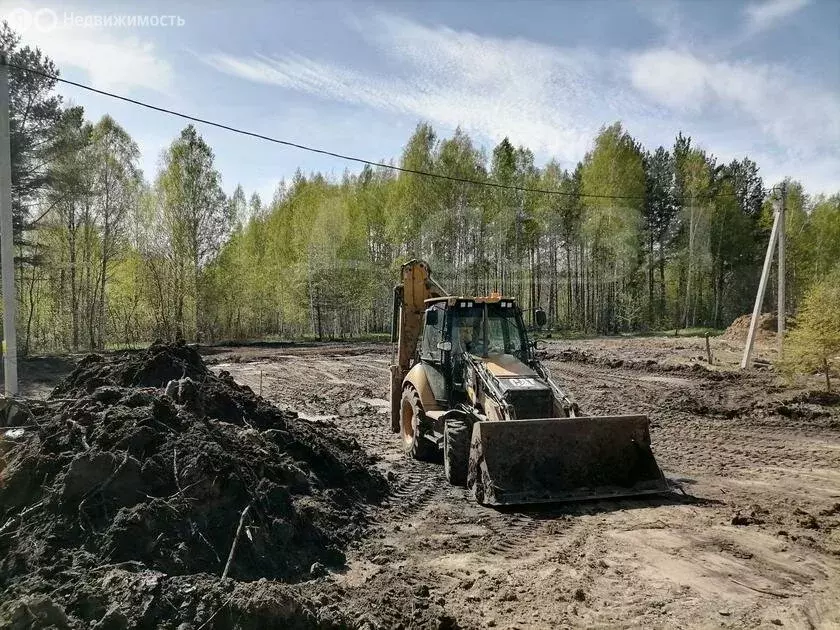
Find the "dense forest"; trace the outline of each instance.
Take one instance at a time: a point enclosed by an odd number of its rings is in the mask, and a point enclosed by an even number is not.
[[[156,174],[141,173],[138,146],[116,120],[87,121],[81,107],[65,107],[52,78],[10,67],[12,166],[20,345],[21,352],[61,351],[135,344],[162,337],[209,340],[300,336],[335,337],[388,331],[391,293],[400,263],[417,256],[428,260],[439,282],[451,292],[481,294],[495,289],[517,297],[525,309],[543,306],[553,329],[605,333],[700,326],[721,327],[751,309],[772,218],[772,203],[781,183],[763,181],[757,164],[747,157],[724,163],[693,139],[678,133],[671,147],[645,148],[618,122],[603,127],[584,159],[573,168],[536,163],[534,153],[505,139],[488,151],[462,131],[441,138],[429,124],[419,123],[395,165],[407,170],[446,175],[451,180],[369,165],[338,180],[299,172],[267,201],[236,186],[226,194],[212,151],[194,126],[187,126],[165,151]],[[792,313],[808,288],[840,261],[840,195],[809,195],[798,182],[786,180],[788,308]],[[0,31],[0,48],[8,51],[10,63],[57,76],[58,68],[37,50],[26,46],[5,23]]]

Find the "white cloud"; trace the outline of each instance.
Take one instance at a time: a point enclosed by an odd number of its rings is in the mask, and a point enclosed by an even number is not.
[[[394,74],[373,74],[292,54],[274,57],[261,55],[237,56],[220,53],[205,55],[202,60],[227,73],[258,82],[277,85],[334,100],[358,104],[426,120],[451,128],[458,126],[496,141],[507,136],[536,150],[546,150],[570,161],[580,159],[599,126],[618,117],[630,105],[622,91],[597,80],[605,68],[598,58],[580,50],[561,49],[521,40],[502,40],[444,28],[429,28],[399,18],[381,17],[366,25],[372,44],[386,57],[383,62],[399,69]]]
[[[36,11],[27,5],[22,5],[0,11],[0,19],[11,17],[25,45],[37,46],[61,68],[73,67],[85,71],[94,87],[107,90],[130,91],[138,87],[165,93],[173,86],[173,71],[171,65],[159,55],[153,43],[134,36],[127,28],[111,27],[87,27],[65,24],[61,13],[57,13],[56,21],[48,20],[41,21],[47,28],[40,28],[30,20],[20,21],[21,12],[27,12],[31,17]]]
[[[817,159],[805,161],[795,156],[787,155],[764,154],[760,153],[751,153],[750,157],[761,167],[761,171],[767,186],[778,184],[786,177],[802,182],[808,194],[836,194],[840,189],[840,157],[827,155]]]
[[[655,101],[676,110],[684,110],[695,114],[704,113],[733,118],[731,114],[736,113],[757,124],[761,132],[772,138],[777,145],[805,156],[823,152],[836,154],[840,141],[840,95],[806,83],[784,68],[751,62],[708,61],[686,52],[659,48],[629,57],[630,78],[635,88]]]
[[[705,64],[688,54],[668,49],[653,50],[629,57],[629,73],[632,84],[638,89],[660,103],[673,108],[681,108],[698,111],[704,103],[708,89],[708,69]]]
[[[808,4],[811,0],[766,0],[763,2],[753,3],[746,6],[745,11],[748,23],[748,32],[755,33],[768,29],[784,18],[798,11]]]

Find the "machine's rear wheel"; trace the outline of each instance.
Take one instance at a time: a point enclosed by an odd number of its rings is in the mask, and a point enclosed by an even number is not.
[[[431,441],[424,437],[430,431],[429,422],[425,415],[418,393],[414,387],[409,385],[404,389],[401,401],[400,424],[400,431],[405,452],[412,458],[420,460],[432,460],[437,450]]]
[[[444,437],[444,465],[445,475],[450,484],[457,486],[466,486],[467,482],[469,455],[469,447],[471,428],[470,424],[460,419],[450,419],[445,422]]]

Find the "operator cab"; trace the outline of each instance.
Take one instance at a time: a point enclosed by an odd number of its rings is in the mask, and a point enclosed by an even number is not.
[[[513,370],[509,375],[537,376],[531,367],[534,358],[520,310],[514,299],[495,294],[488,297],[477,298],[451,297],[432,298],[425,301],[426,306],[423,335],[420,345],[420,359],[424,365],[429,383],[436,400],[451,405],[461,401],[464,395],[465,354],[484,360],[495,370]],[[539,325],[544,324],[545,313],[538,309],[535,317]]]

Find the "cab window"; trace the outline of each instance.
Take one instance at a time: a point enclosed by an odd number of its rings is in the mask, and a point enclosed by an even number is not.
[[[439,361],[441,356],[441,351],[438,347],[438,344],[443,341],[444,319],[444,310],[438,306],[434,306],[426,311],[424,323],[424,331],[421,346],[421,358],[425,360],[435,361]]]
[[[453,354],[468,353],[478,356],[485,356],[491,354],[509,354],[523,358],[523,339],[516,310],[512,308],[504,308],[497,304],[486,304],[487,346],[486,348],[483,327],[485,305],[479,304],[472,307],[460,308],[453,311],[452,334]]]

